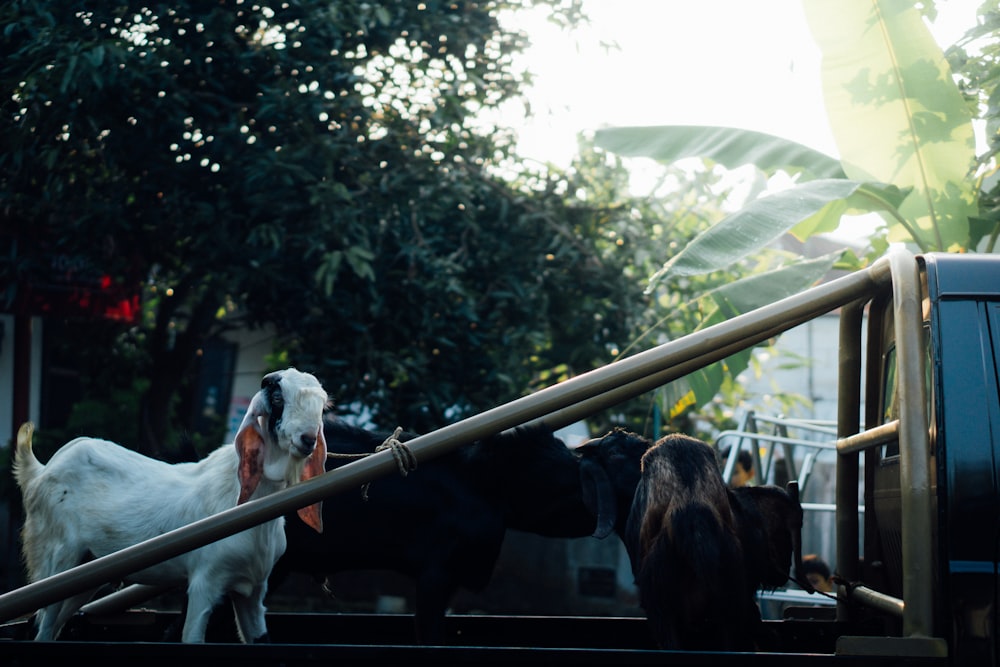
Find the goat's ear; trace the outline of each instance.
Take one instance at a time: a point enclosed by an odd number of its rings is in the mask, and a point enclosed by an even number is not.
[[[312,453],[307,457],[301,478],[304,481],[325,473],[325,463],[327,459],[327,449],[322,425],[319,430],[316,444]],[[319,533],[323,533],[322,508],[322,501],[302,508],[296,512],[302,521]]]
[[[235,444],[239,457],[238,475],[240,483],[240,493],[237,504],[241,504],[247,501],[256,489],[263,474],[263,453],[265,444],[264,439],[257,427],[256,417],[249,424],[245,424],[238,433],[235,439]]]
[[[238,433],[242,433],[246,428],[256,426],[258,422],[258,417],[269,415],[269,410],[266,398],[263,391],[258,391],[252,398],[247,410],[238,430]]]

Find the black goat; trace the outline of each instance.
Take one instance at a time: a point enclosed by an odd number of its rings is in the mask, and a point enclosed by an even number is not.
[[[602,538],[615,531],[624,542],[626,538],[625,532],[635,493],[641,474],[641,459],[653,442],[622,428],[615,428],[603,437],[592,439],[578,446],[574,451],[580,458],[580,466],[584,502],[599,522],[593,534]]]
[[[796,493],[792,495],[777,487],[745,487],[733,490],[723,481],[715,451],[704,442],[684,435],[671,435],[662,439],[642,457],[641,480],[637,486],[627,526],[625,539],[640,595],[655,641],[664,649],[705,650],[753,650],[762,642],[761,621],[755,595],[759,588],[780,586],[787,581],[793,554],[797,571],[801,563],[800,534],[803,514]]]
[[[595,518],[588,507],[616,508],[613,498],[584,503],[584,479],[591,479],[599,464],[581,465],[581,457],[544,427],[524,427],[473,443],[421,464],[406,476],[391,475],[371,481],[365,501],[359,491],[330,496],[324,503],[325,532],[321,535],[309,530],[293,513],[286,517],[287,550],[273,570],[270,587],[273,591],[289,572],[302,572],[321,577],[352,569],[388,570],[407,574],[415,580],[417,638],[422,644],[444,642],[444,613],[457,589],[481,590],[489,582],[507,529],[515,529],[550,537],[604,536],[596,527],[614,525],[615,519]],[[327,420],[324,432],[330,452],[370,453],[390,435],[354,427],[341,420]],[[638,454],[632,460],[633,489],[638,477]],[[326,468],[331,469],[344,465],[349,459],[331,459]],[[403,442],[414,435],[400,437]]]

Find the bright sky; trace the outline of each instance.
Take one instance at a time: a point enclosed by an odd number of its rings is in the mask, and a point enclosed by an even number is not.
[[[733,126],[765,132],[803,143],[834,156],[838,155],[826,120],[819,80],[820,55],[807,26],[799,0],[585,0],[591,24],[570,35],[545,22],[543,12],[523,13],[509,21],[529,31],[533,44],[524,61],[536,80],[530,96],[534,118],[519,129],[522,156],[565,166],[576,152],[577,133],[606,126],[697,124]],[[982,0],[938,0],[939,17],[932,30],[942,47],[951,45],[975,24],[976,11]]]

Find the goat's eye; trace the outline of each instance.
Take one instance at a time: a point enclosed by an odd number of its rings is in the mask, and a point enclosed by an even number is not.
[[[283,395],[281,389],[277,387],[275,387],[272,392],[270,397],[271,401],[274,405],[279,405],[283,404]]]

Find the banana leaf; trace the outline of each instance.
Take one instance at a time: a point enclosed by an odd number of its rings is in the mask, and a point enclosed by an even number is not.
[[[703,329],[759,307],[770,304],[792,295],[817,282],[832,269],[840,254],[835,252],[820,257],[803,261],[767,272],[756,274],[717,288],[707,294],[713,305],[697,330]],[[703,405],[712,400],[719,391],[727,376],[734,379],[748,367],[752,353],[752,348],[740,352],[692,373],[664,387],[665,411],[672,419],[689,406]]]
[[[807,21],[822,52],[822,74],[825,102],[845,173],[853,180],[890,182],[902,189],[913,188],[899,208],[899,219],[888,219],[891,240],[912,241],[922,250],[969,250],[969,218],[976,213],[976,189],[969,173],[976,153],[971,116],[942,52],[910,0],[802,0]]]
[[[684,158],[695,157],[705,158],[732,170],[751,163],[769,175],[780,169],[792,174],[802,174],[801,178],[846,178],[838,159],[793,141],[755,131],[726,127],[679,125],[674,126],[623,127],[602,129],[595,132],[595,145],[623,157],[648,157],[664,163],[670,163]]]
[[[749,255],[770,245],[786,232],[793,231],[802,239],[811,234],[835,230],[843,214],[895,209],[908,193],[882,183],[866,183],[840,179],[825,179],[807,182],[749,202],[745,207],[723,219],[699,235],[667,262],[651,279],[650,285],[668,277],[702,274],[726,267]]]

